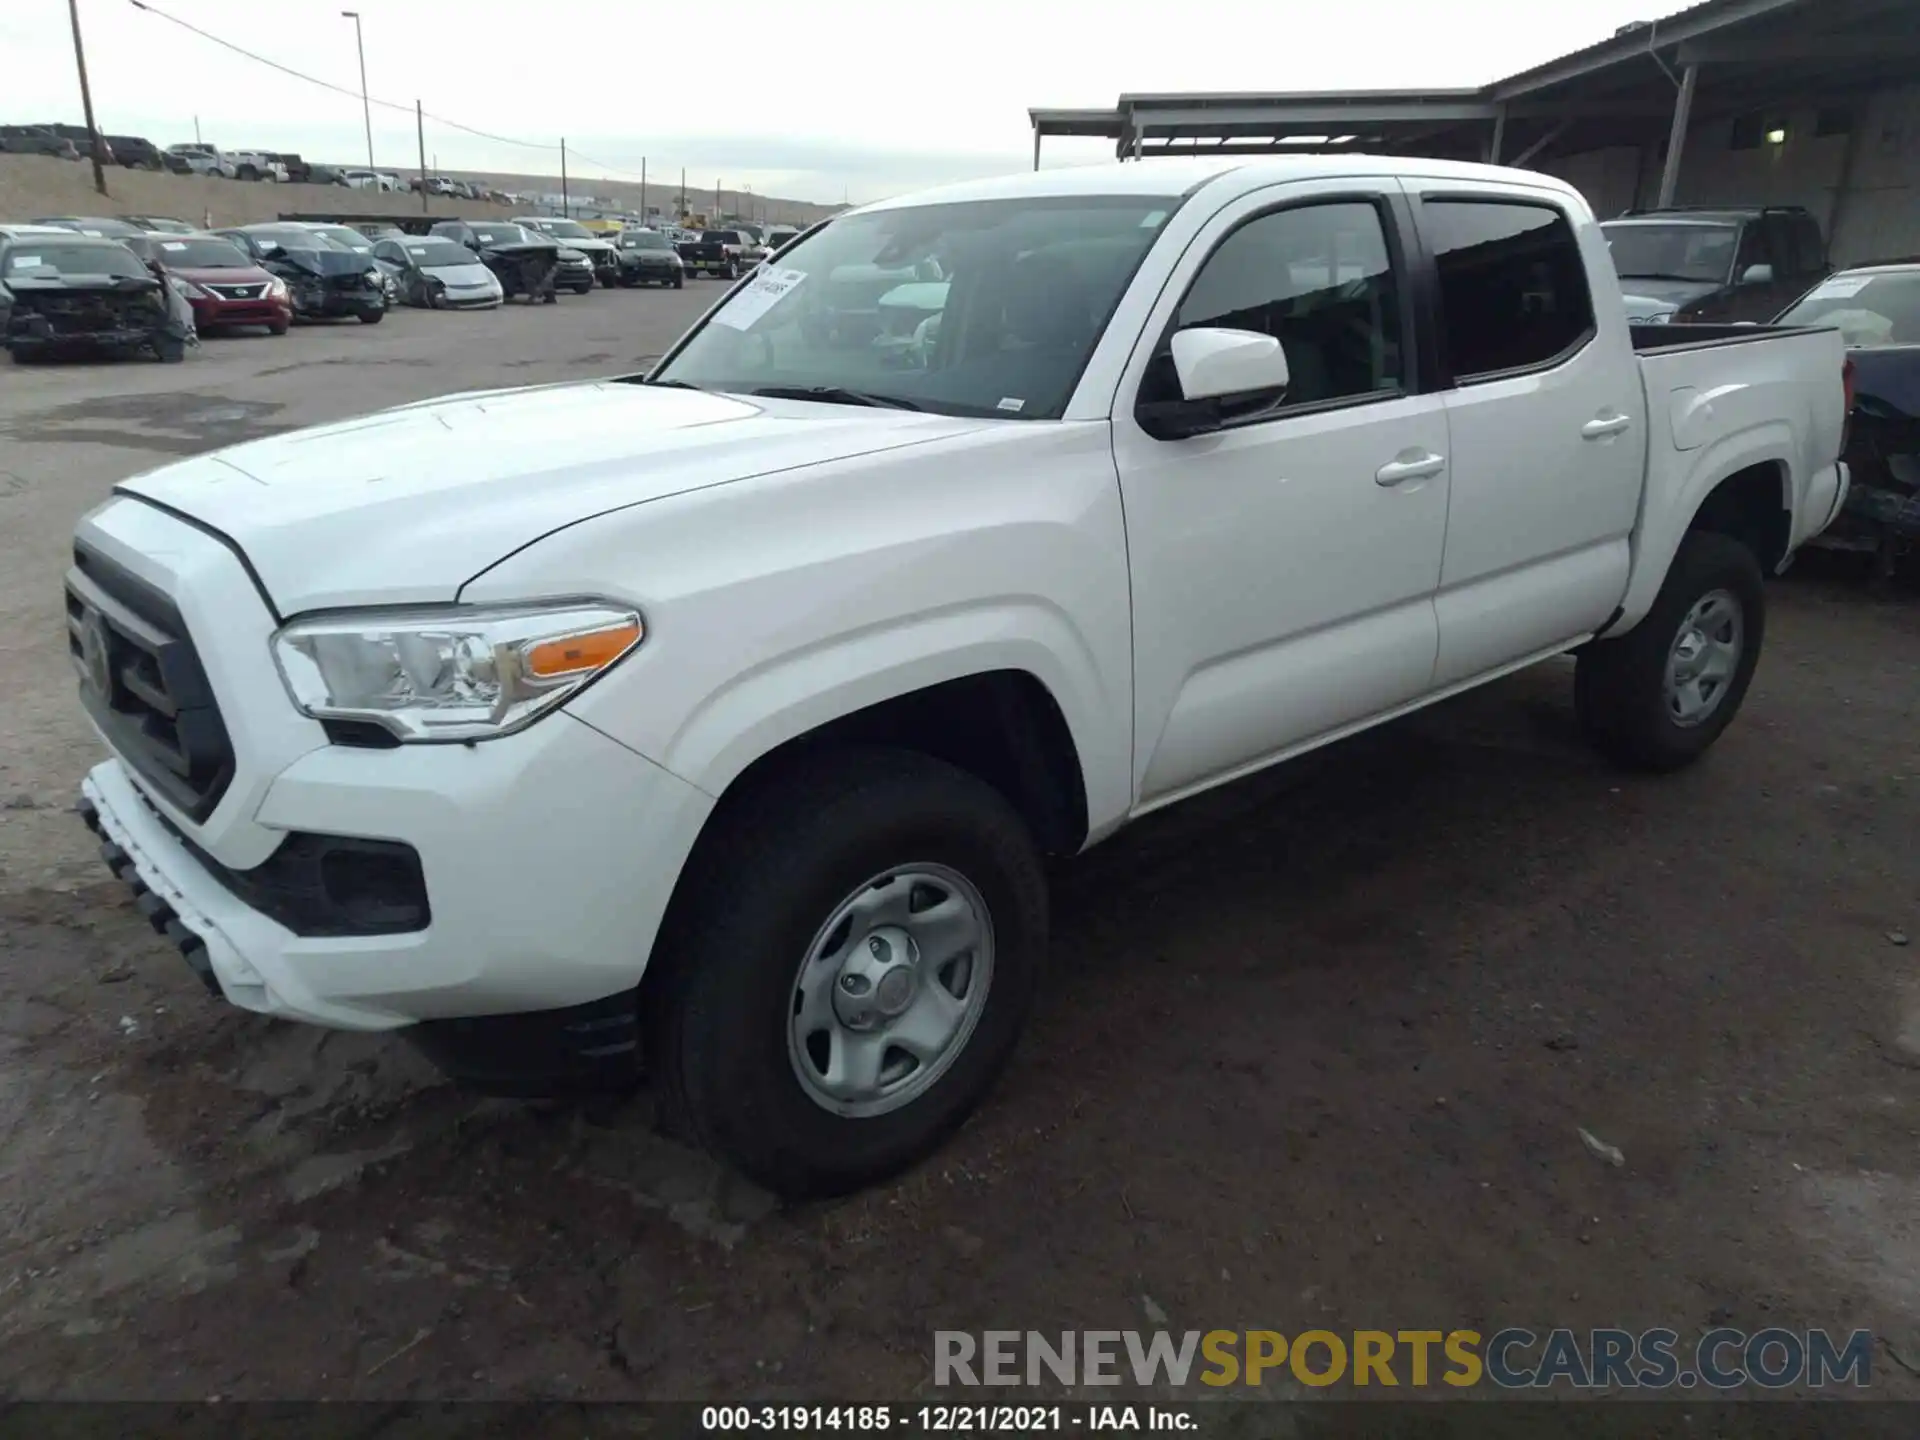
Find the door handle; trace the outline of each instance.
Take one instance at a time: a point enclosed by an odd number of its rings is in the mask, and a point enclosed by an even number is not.
[[[1383,487],[1394,487],[1410,480],[1430,477],[1440,474],[1446,465],[1445,457],[1433,452],[1403,452],[1403,456],[1381,467],[1376,473],[1376,483]]]
[[[1604,439],[1623,432],[1632,427],[1632,417],[1623,413],[1598,417],[1584,425],[1581,432],[1583,439],[1590,440]]]

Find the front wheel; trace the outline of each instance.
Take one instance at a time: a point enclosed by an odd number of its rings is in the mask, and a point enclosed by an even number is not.
[[[684,881],[642,997],[652,1063],[668,1124],[779,1194],[793,1198],[842,1194],[891,1175],[929,1153],[972,1112],[1003,1068],[1029,1010],[1046,943],[1046,894],[1039,854],[1023,821],[1000,793],[969,773],[913,752],[853,749],[817,756],[718,815]]]
[[[383,309],[378,311],[363,311],[359,313],[358,318],[361,323],[367,325],[374,325],[379,323],[383,320],[385,313]]]
[[[1699,758],[1719,737],[1740,710],[1760,655],[1765,625],[1764,581],[1756,556],[1741,542],[1713,532],[1695,531],[1685,537],[1649,613],[1634,629],[1618,639],[1596,642],[1579,656],[1575,688],[1576,709],[1587,738],[1608,758],[1632,768],[1658,772],[1677,770]]]
[[[671,288],[678,290],[684,288],[685,281],[684,274],[676,274],[671,281]]]

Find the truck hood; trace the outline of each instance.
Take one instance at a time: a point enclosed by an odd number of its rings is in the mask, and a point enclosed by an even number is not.
[[[701,488],[971,433],[996,422],[890,410],[754,399],[608,381],[458,395],[252,442],[158,469],[120,484],[119,491],[159,503],[225,535],[244,553],[281,614],[342,606],[452,601],[466,582],[507,555],[558,529],[601,514]]]
[[[1621,277],[1620,284],[1625,297],[1671,311],[1676,310],[1690,301],[1713,294],[1721,287],[1710,281],[1669,280],[1646,277]]]

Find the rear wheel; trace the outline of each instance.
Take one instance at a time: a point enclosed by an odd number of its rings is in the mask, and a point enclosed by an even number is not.
[[[1045,947],[1046,895],[1039,854],[1022,820],[999,793],[970,774],[916,753],[865,748],[822,755],[762,786],[718,816],[687,874],[642,998],[649,1050],[668,1124],[785,1197],[841,1194],[892,1174],[930,1152],[973,1111],[1005,1064],[1028,1012]]]
[[[1745,545],[1722,534],[1696,530],[1685,537],[1648,615],[1627,635],[1592,645],[1579,656],[1575,690],[1578,719],[1591,742],[1610,759],[1633,768],[1659,772],[1679,769],[1703,755],[1737,715],[1757,666],[1765,627],[1764,583],[1757,559]]]

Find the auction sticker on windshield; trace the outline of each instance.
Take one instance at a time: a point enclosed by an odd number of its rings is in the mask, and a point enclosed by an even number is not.
[[[1855,296],[1872,282],[1874,276],[1848,276],[1829,279],[1816,288],[1807,299],[1843,299]]]
[[[806,278],[806,271],[789,270],[764,270],[714,317],[715,322],[743,331],[748,329],[784,297],[798,287]]]

